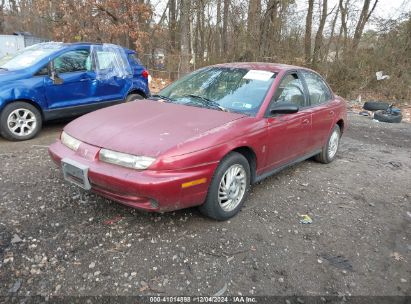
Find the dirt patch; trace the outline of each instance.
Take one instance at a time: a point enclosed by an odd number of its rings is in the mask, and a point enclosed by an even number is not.
[[[229,295],[410,295],[411,231],[410,177],[411,173],[411,125],[375,123],[369,119],[350,113],[350,125],[344,136],[338,157],[333,163],[325,165],[309,160],[286,170],[254,186],[242,211],[230,221],[216,222],[203,217],[194,209],[162,214],[146,214],[122,206],[93,194],[83,192],[63,181],[61,174],[49,158],[46,148],[58,135],[63,125],[47,126],[38,138],[23,143],[11,143],[0,139],[0,215],[0,295],[146,295],[150,294],[173,295],[212,295],[222,290]],[[300,224],[301,214],[308,214],[313,220],[312,224]]]

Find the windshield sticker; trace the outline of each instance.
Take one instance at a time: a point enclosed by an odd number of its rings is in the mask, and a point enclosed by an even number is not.
[[[272,77],[274,73],[266,71],[258,70],[249,70],[245,76],[242,78],[245,79],[256,80],[267,81]]]

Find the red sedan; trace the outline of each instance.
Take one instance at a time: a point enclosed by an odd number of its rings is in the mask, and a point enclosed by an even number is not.
[[[265,63],[229,63],[202,68],[178,80],[148,99],[123,104],[99,110],[76,119],[65,127],[59,140],[50,146],[49,151],[52,158],[62,169],[65,179],[81,187],[126,205],[148,211],[162,212],[195,206],[200,206],[201,213],[218,220],[225,220],[235,215],[243,205],[249,186],[288,166],[314,156],[319,162],[328,163],[334,160],[347,119],[345,101],[334,94],[322,77],[313,71],[299,67]]]

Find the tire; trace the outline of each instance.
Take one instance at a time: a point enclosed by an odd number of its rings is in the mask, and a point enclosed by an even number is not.
[[[26,140],[33,138],[38,134],[42,127],[42,116],[39,110],[35,107],[28,103],[19,101],[8,104],[3,110],[0,115],[0,132],[3,137],[9,140],[17,141],[21,141]]]
[[[396,115],[384,113],[384,111],[376,111],[374,114],[374,119],[375,119],[381,122],[392,123],[400,123],[402,119],[402,114],[400,113],[396,114]]]
[[[384,110],[388,109],[389,105],[388,103],[382,102],[378,102],[368,101],[364,103],[363,108],[364,109],[370,111]]]
[[[125,101],[126,102],[130,102],[132,101],[144,99],[144,96],[143,96],[139,94],[132,94],[128,95]]]
[[[229,219],[238,213],[244,203],[250,186],[250,166],[246,158],[238,152],[232,152],[223,158],[216,170],[210,184],[207,196],[204,204],[199,207],[201,213],[213,219],[221,221]],[[224,193],[219,191],[223,188],[223,183],[229,180],[228,172],[236,172],[238,169],[237,179],[234,180],[238,187],[234,186],[224,191],[228,191],[231,193]],[[236,199],[222,199],[225,194],[227,196],[232,195]]]
[[[317,161],[326,164],[332,162],[335,158],[338,151],[341,134],[340,128],[337,124],[332,131],[328,139],[326,144],[322,149],[322,150],[315,158]]]

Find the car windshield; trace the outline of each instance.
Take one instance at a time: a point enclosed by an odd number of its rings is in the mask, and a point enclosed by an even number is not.
[[[14,70],[23,69],[28,67],[38,62],[44,58],[48,56],[54,52],[62,48],[62,44],[58,43],[40,43],[23,49],[12,55],[7,55],[0,59],[0,69],[9,70]]]
[[[194,106],[211,108],[213,109],[241,113],[248,115],[255,115],[258,111],[265,97],[268,90],[272,84],[276,74],[272,72],[259,70],[250,70],[242,68],[216,67],[208,67],[194,72],[178,80],[159,92],[156,96],[170,102]]]

